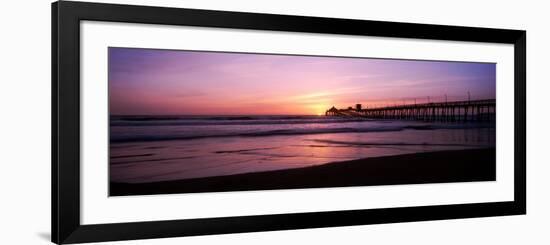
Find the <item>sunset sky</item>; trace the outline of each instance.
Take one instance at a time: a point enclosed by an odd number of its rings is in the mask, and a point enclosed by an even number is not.
[[[449,101],[466,100],[470,90],[471,99],[495,99],[496,64],[377,59],[322,57],[187,51],[117,48],[109,48],[109,74],[110,114],[118,115],[212,115],[297,114],[301,115],[322,114],[333,105],[340,109],[360,103],[365,107],[380,106],[408,103],[425,103],[430,95],[430,102],[443,101],[446,94]]]

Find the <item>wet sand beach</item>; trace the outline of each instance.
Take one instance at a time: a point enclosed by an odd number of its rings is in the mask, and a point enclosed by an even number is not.
[[[281,189],[362,186],[408,184],[484,181],[492,181],[496,179],[496,153],[495,148],[481,148],[479,149],[451,150],[365,158],[361,159],[329,163],[321,165],[289,169],[237,174],[230,175],[144,183],[126,183],[110,182],[109,196],[141,195],[185,193],[237,191]]]

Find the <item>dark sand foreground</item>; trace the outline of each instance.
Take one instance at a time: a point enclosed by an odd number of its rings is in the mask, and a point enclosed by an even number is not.
[[[110,183],[110,196],[141,195],[181,193],[214,192],[256,190],[307,188],[360,186],[408,184],[479,181],[494,181],[496,177],[496,152],[494,147],[485,149],[478,149],[434,152],[370,158],[330,163],[323,165],[291,169],[231,175],[149,183],[139,183],[135,184],[123,183]]]

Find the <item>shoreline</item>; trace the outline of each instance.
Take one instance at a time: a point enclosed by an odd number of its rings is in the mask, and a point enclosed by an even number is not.
[[[436,183],[487,181],[496,181],[496,148],[483,148],[477,149],[441,151],[367,158],[338,162],[333,162],[320,165],[289,169],[247,173],[230,175],[145,183],[119,183],[111,182],[109,186],[109,196],[149,195],[162,194],[217,192],[263,190],[317,188],[386,185]]]

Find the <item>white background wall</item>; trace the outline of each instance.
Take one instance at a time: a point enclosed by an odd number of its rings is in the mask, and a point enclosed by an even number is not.
[[[549,230],[550,224],[550,159],[546,153],[549,135],[549,105],[550,77],[548,72],[550,51],[550,30],[547,25],[550,20],[545,1],[479,1],[475,0],[445,1],[430,0],[400,1],[387,0],[374,2],[343,0],[331,1],[309,0],[277,0],[265,1],[243,0],[174,0],[170,1],[121,0],[117,3],[127,3],[252,12],[274,13],[394,21],[521,29],[527,30],[527,67],[528,118],[527,122],[528,166],[528,214],[524,216],[485,218],[316,229],[208,236],[109,243],[105,244],[293,244],[366,244],[482,244],[550,244]],[[3,3],[0,23],[1,27],[0,78],[2,89],[0,93],[1,118],[0,123],[0,149],[2,171],[0,171],[0,244],[48,244],[50,225],[50,1],[38,0],[8,1]]]

